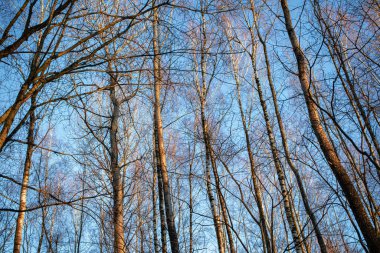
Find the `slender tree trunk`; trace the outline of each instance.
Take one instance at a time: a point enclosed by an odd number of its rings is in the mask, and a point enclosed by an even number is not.
[[[124,233],[123,202],[124,196],[123,183],[122,179],[121,170],[119,166],[119,155],[117,135],[119,128],[120,106],[119,102],[116,97],[116,83],[113,77],[111,75],[111,91],[110,95],[112,106],[111,124],[110,131],[110,136],[111,154],[110,152],[111,160],[112,181],[113,193],[113,214],[114,236],[114,253],[122,253],[126,252],[126,247],[124,237]]]
[[[157,170],[158,180],[158,186],[159,202],[160,222],[161,242],[161,249],[162,253],[166,253],[167,251],[167,244],[166,239],[167,235],[165,210],[165,206],[163,192],[162,179],[162,175],[160,170]]]
[[[41,230],[38,242],[38,244],[36,252],[39,253],[40,253],[42,249],[42,245],[44,234],[44,229],[43,231],[44,227],[42,226],[41,225]]]
[[[209,132],[206,133],[207,140],[206,144],[210,154],[211,165],[213,170],[215,181],[215,185],[217,192],[221,209],[221,211],[225,225],[229,244],[230,253],[234,253],[236,252],[232,233],[229,221],[228,211],[227,208],[226,203],[222,194],[220,187],[220,182],[216,163],[215,158],[211,144],[211,141]]]
[[[207,137],[208,131],[208,127],[204,112],[205,110],[205,100],[204,100],[206,89],[206,85],[204,80],[202,90],[200,87],[199,81],[195,81],[197,82],[197,86],[201,107],[201,122],[202,126],[203,140],[205,144],[205,161],[206,185],[208,197],[210,203],[212,214],[214,226],[218,244],[219,253],[224,253],[225,249],[224,238],[222,225],[218,211],[216,203],[213,192],[211,180],[211,160],[210,155],[211,157],[211,152],[207,144],[209,140],[208,135]],[[202,72],[202,79],[206,78],[205,77],[205,66],[203,52],[201,58]]]
[[[77,237],[76,248],[76,249],[75,253],[79,253],[81,252],[80,249],[82,239],[83,227],[83,222],[84,214],[83,210],[84,206],[83,204],[84,200],[81,200],[81,208],[80,213],[81,211],[80,218],[79,233]]]
[[[225,225],[230,247],[230,252],[234,253],[236,252],[233,239],[232,233],[229,222],[229,218],[227,212],[227,207],[223,196],[220,188],[220,184],[218,172],[215,157],[213,153],[213,149],[211,143],[211,139],[210,135],[207,121],[205,117],[205,108],[206,90],[202,89],[201,105],[201,117],[203,133],[203,137],[205,145],[206,155],[206,159],[209,159],[209,165],[211,161],[211,168],[212,168],[215,180],[215,186],[221,209],[221,211]],[[202,79],[204,82],[202,86],[206,88],[205,77],[205,61],[202,61]],[[219,232],[222,233],[222,228],[218,227]],[[211,176],[207,178],[209,178],[211,183]],[[207,188],[211,189],[211,185]],[[216,211],[215,214],[219,216]],[[213,195],[211,191],[211,195]],[[207,173],[210,174],[210,172]],[[216,206],[215,209],[216,210]],[[220,218],[219,219],[220,222]]]
[[[35,115],[36,97],[35,94],[31,100],[31,104],[29,120],[29,125],[27,141],[28,141],[25,160],[22,184],[20,195],[19,210],[17,218],[14,242],[14,246],[13,253],[19,253],[21,250],[24,222],[25,213],[27,202],[27,195],[29,179],[31,164],[32,166],[32,156],[34,148],[34,132],[36,119]]]
[[[283,198],[286,217],[290,228],[295,245],[296,252],[305,252],[305,249],[300,230],[296,220],[294,212],[292,210],[290,200],[290,193],[286,184],[285,174],[283,170],[280,162],[278,150],[276,146],[276,142],[275,137],[273,133],[273,128],[270,121],[265,100],[263,94],[260,80],[258,76],[256,62],[256,51],[253,31],[251,27],[252,52],[251,55],[251,60],[254,73],[253,77],[256,84],[259,97],[260,103],[264,116],[265,123],[271,151],[281,190],[281,193]]]
[[[144,253],[145,252],[144,247],[144,242],[145,240],[143,222],[143,218],[141,213],[142,203],[141,192],[142,190],[139,186],[138,191],[138,227],[140,239],[139,241],[140,247],[140,253]],[[135,237],[138,239],[138,236]]]
[[[157,206],[156,208],[157,198],[156,188],[157,180],[156,164],[155,159],[155,151],[153,151],[153,176],[152,195],[153,217],[153,237],[154,251],[155,253],[159,253],[159,247],[157,229]],[[154,135],[153,136],[153,150],[155,150],[155,146]]]
[[[346,170],[343,166],[332,144],[329,140],[322,126],[317,106],[315,103],[312,92],[310,82],[310,77],[308,71],[308,64],[301,48],[296,34],[292,24],[291,17],[287,1],[285,0],[281,0],[281,4],[284,15],[287,32],[297,61],[298,69],[298,75],[305,99],[311,124],[320,146],[329,165],[340,185],[343,191],[363,235],[368,245],[369,250],[371,253],[380,252],[380,232],[375,230],[367,214],[360,197]]]
[[[210,162],[209,153],[207,147],[206,150],[206,182],[207,192],[211,208],[213,219],[218,245],[218,247],[219,253],[223,253],[225,252],[225,248],[223,230],[222,225],[219,214],[218,215],[217,205],[216,205],[211,183]]]
[[[188,180],[189,186],[189,253],[193,253],[193,192],[192,194],[193,189],[193,185],[192,181],[193,175],[193,165],[195,153],[195,144],[196,146],[195,137],[194,140],[192,155],[189,166],[189,176]],[[196,128],[194,128],[194,133],[196,132]]]
[[[158,21],[158,11],[156,7],[153,10],[153,37],[154,59],[154,107],[155,125],[154,123],[155,130],[156,144],[158,148],[157,151],[156,156],[158,156],[157,163],[157,167],[159,167],[162,175],[162,184],[164,199],[166,215],[166,219],[171,247],[172,253],[179,253],[179,246],[178,237],[175,225],[175,221],[173,211],[173,207],[172,203],[169,182],[169,178],[167,168],[165,151],[163,138],[163,131],[161,113],[160,96],[161,84],[162,82],[160,73],[161,69],[159,44]],[[155,7],[155,0],[154,2],[154,7]]]
[[[290,168],[294,174],[296,179],[297,184],[299,189],[306,212],[310,219],[312,223],[317,239],[320,249],[322,253],[327,253],[327,249],[321,233],[317,219],[312,210],[310,206],[307,194],[305,189],[303,183],[301,176],[298,170],[292,160],[290,154],[288,146],[286,133],[279,108],[277,99],[277,95],[272,78],[271,67],[267,50],[266,41],[262,37],[259,30],[257,24],[255,24],[260,42],[262,46],[265,59],[267,74],[267,78],[269,83],[277,121],[280,131],[282,144],[284,149],[285,155],[286,160]]]
[[[99,247],[100,253],[103,253],[103,246],[105,230],[105,214],[104,210],[102,206],[100,206],[100,215],[99,213],[100,221],[99,238]]]
[[[217,205],[214,197],[211,180],[211,151],[208,144],[210,139],[208,135],[209,135],[208,124],[205,114],[206,101],[207,93],[206,70],[206,47],[207,41],[205,21],[204,12],[203,8],[201,13],[202,17],[202,21],[201,32],[202,36],[201,47],[201,66],[202,88],[198,79],[198,77],[196,81],[197,89],[200,105],[200,114],[202,129],[203,139],[205,147],[205,162],[206,182],[207,192],[211,208],[213,219],[214,226],[218,244],[218,249],[219,253],[225,253],[225,246],[223,229],[220,217],[217,209]]]
[[[83,232],[84,214],[84,199],[81,200],[80,209],[80,215],[79,220],[80,218],[79,225],[79,229],[78,234],[76,237],[76,246],[75,244],[76,250],[73,252],[77,253],[80,253],[80,248],[82,237]],[[86,168],[84,168],[84,170],[82,182],[82,197],[84,197],[85,191],[85,184],[84,180],[86,177]],[[76,233],[77,235],[77,232]]]
[[[57,208],[54,208],[54,209],[50,218],[50,223],[49,232],[46,228],[46,224],[44,224],[45,226],[45,236],[48,242],[48,248],[47,252],[51,253],[55,252],[52,250],[54,249],[53,244],[53,237],[54,227],[56,215]]]
[[[206,84],[205,80],[203,82],[202,89],[197,79],[197,88],[200,101],[201,111],[201,121],[202,127],[203,139],[205,146],[205,160],[206,184],[207,192],[211,208],[213,219],[218,245],[218,249],[220,253],[225,253],[225,248],[223,230],[219,214],[218,213],[217,207],[214,196],[212,188],[211,177],[211,151],[208,144],[209,140],[208,136],[208,126],[207,121],[205,117],[205,104],[206,88]],[[202,80],[205,79],[206,66],[203,52],[201,56],[202,74]]]
[[[254,190],[255,194],[255,198],[259,213],[260,228],[262,235],[264,252],[271,252],[269,253],[277,252],[275,245],[272,245],[267,226],[266,217],[263,204],[261,187],[256,174],[255,163],[251,147],[251,143],[249,135],[248,127],[241,99],[240,80],[238,75],[238,71],[237,64],[231,53],[231,59],[234,77],[236,85],[237,94],[237,98],[241,120],[242,122],[244,134],[247,150],[249,160],[251,176]],[[231,42],[231,36],[228,34],[230,42],[230,46],[231,52],[233,49]]]
[[[166,225],[165,206],[163,192],[162,180],[162,176],[161,169],[158,165],[159,161],[158,159],[159,159],[157,152],[158,148],[156,139],[155,135],[155,131],[154,133],[154,151],[155,167],[157,178],[158,194],[159,200],[159,204],[160,224],[161,244],[161,251],[162,253],[166,253],[167,251],[167,247],[166,236],[167,238],[166,229]]]
[[[38,244],[37,251],[35,252],[40,253],[42,249],[43,239],[47,234],[46,228],[45,224],[47,215],[47,207],[43,207],[41,210],[41,231]],[[49,159],[49,152],[46,157],[45,167],[44,180],[44,187],[47,187],[47,181],[49,165],[48,163]],[[44,205],[46,204],[46,193],[43,193],[44,194],[42,203],[41,201],[41,197],[42,193],[40,193],[39,194],[39,204],[43,206]],[[46,240],[49,240],[47,237]]]
[[[193,207],[192,190],[192,172],[190,169],[189,184],[189,192],[190,190],[189,197],[189,208],[190,212],[189,217],[189,253],[192,253],[193,251]]]

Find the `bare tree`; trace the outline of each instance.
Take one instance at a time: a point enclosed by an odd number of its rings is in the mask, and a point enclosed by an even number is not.
[[[316,103],[311,89],[308,63],[301,48],[296,34],[293,27],[287,0],[280,0],[284,15],[286,27],[298,65],[298,75],[305,99],[309,115],[311,125],[318,140],[321,148],[329,164],[331,169],[336,177],[349,203],[356,220],[368,244],[369,249],[372,253],[378,251],[380,243],[380,236],[373,226],[368,216],[360,198],[346,170],[343,166],[339,158],[339,157],[326,134],[322,126]]]
[[[167,226],[172,252],[175,253],[179,252],[179,246],[178,237],[175,224],[175,216],[174,218],[172,199],[170,192],[169,179],[167,168],[165,151],[164,146],[164,140],[161,113],[161,105],[160,96],[162,81],[160,53],[159,44],[158,15],[158,11],[156,7],[156,3],[153,1],[153,35],[154,65],[154,120],[156,155],[156,160],[158,173],[161,174],[162,180],[162,187],[164,199],[165,207],[166,220]]]

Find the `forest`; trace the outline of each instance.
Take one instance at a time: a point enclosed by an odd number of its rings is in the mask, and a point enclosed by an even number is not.
[[[219,253],[315,253],[380,253],[380,0],[0,0],[0,252],[27,253],[180,253],[214,252]]]

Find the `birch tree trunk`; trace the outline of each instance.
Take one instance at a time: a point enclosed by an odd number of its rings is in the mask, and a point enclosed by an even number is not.
[[[236,58],[231,55],[231,60],[236,87],[238,105],[243,128],[246,145],[249,161],[251,176],[254,190],[255,194],[255,199],[259,212],[259,216],[260,228],[263,240],[263,244],[264,252],[277,252],[276,248],[275,243],[272,245],[270,236],[269,236],[266,218],[264,207],[261,187],[256,174],[255,162],[251,146],[251,142],[249,134],[248,126],[244,112],[243,106],[241,98],[241,85],[240,80],[238,74],[238,68]],[[232,37],[229,33],[229,31],[227,31],[230,43],[229,42],[231,52],[233,49],[231,42]],[[272,241],[274,242],[274,237]]]
[[[158,149],[156,150],[157,162],[158,171],[161,171],[162,180],[162,184],[164,199],[167,225],[168,231],[171,247],[172,253],[179,253],[179,248],[178,237],[175,225],[175,221],[173,212],[173,208],[170,190],[168,173],[167,168],[165,151],[163,137],[163,131],[161,114],[160,95],[162,81],[161,76],[161,62],[159,46],[158,16],[158,11],[155,7],[155,0],[153,3],[153,38],[154,60],[154,119],[155,137],[156,145]]]
[[[309,203],[308,197],[300,174],[297,167],[296,167],[291,158],[289,150],[285,128],[282,119],[278,104],[277,98],[277,94],[275,89],[272,77],[271,69],[271,65],[269,59],[266,42],[261,35],[257,22],[255,17],[255,25],[258,37],[263,49],[266,67],[267,77],[272,95],[272,99],[274,106],[275,113],[277,121],[280,131],[282,144],[284,149],[285,157],[288,164],[295,176],[296,180],[302,199],[306,212],[310,219],[312,223],[317,239],[320,249],[322,253],[327,253],[327,249],[320,230],[317,219],[313,212]]]
[[[19,210],[17,218],[16,225],[14,242],[14,246],[13,253],[19,253],[21,249],[24,223],[25,213],[27,202],[27,198],[28,186],[29,182],[30,170],[32,163],[32,156],[34,148],[34,132],[36,119],[35,115],[36,97],[34,94],[31,100],[31,104],[29,120],[29,125],[27,141],[28,142],[27,147],[25,160],[24,164],[24,168],[22,184],[19,200]]]
[[[211,180],[211,151],[208,144],[209,140],[209,136],[208,123],[205,114],[206,101],[207,93],[206,70],[207,66],[206,61],[206,47],[207,41],[205,21],[203,6],[202,5],[201,16],[202,14],[202,19],[201,34],[202,38],[201,45],[201,71],[202,87],[198,78],[195,79],[200,105],[200,113],[202,132],[203,140],[205,147],[205,161],[206,183],[208,198],[210,203],[214,226],[217,239],[219,253],[224,253],[225,251],[224,235],[223,230],[221,219],[218,212],[217,206],[213,192]]]
[[[290,198],[290,193],[287,186],[284,172],[280,162],[278,148],[277,150],[275,137],[273,133],[273,128],[270,121],[265,100],[263,94],[260,80],[258,75],[256,63],[256,43],[254,40],[254,33],[252,27],[250,27],[250,32],[252,44],[251,61],[254,74],[253,78],[256,85],[259,97],[260,104],[262,109],[271,151],[274,164],[280,185],[281,192],[283,199],[286,217],[287,221],[289,225],[294,242],[296,251],[302,253],[306,252],[305,249],[300,230],[299,225],[297,222],[295,215],[291,207]]]

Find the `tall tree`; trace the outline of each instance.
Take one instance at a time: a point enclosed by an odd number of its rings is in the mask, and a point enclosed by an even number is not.
[[[161,102],[160,95],[162,83],[161,63],[159,39],[159,23],[158,9],[155,1],[153,1],[153,45],[154,55],[153,59],[154,77],[154,124],[155,140],[157,149],[156,152],[156,159],[158,171],[161,175],[162,179],[162,186],[165,206],[165,210],[168,233],[169,234],[171,249],[173,253],[179,252],[179,246],[178,237],[175,224],[175,220],[169,182],[169,177],[167,167],[162,123],[161,110]]]
[[[363,205],[362,201],[357,191],[333,146],[323,128],[319,114],[317,105],[312,90],[310,82],[311,78],[307,60],[301,47],[292,23],[290,11],[286,0],[281,0],[281,4],[283,12],[287,32],[292,45],[293,51],[297,61],[299,79],[305,99],[309,115],[311,125],[318,140],[320,146],[330,167],[339,183],[350,205],[351,209],[367,243],[370,252],[378,252],[380,248],[380,232],[375,229],[372,224]]]
[[[32,157],[34,148],[36,117],[35,112],[36,100],[36,96],[33,96],[31,100],[30,112],[29,121],[29,125],[27,141],[27,147],[24,165],[22,184],[20,193],[19,208],[19,212],[17,217],[14,244],[13,252],[17,253],[21,252],[21,247],[22,243],[25,212],[27,204],[27,195],[29,184],[30,171],[32,166]]]

